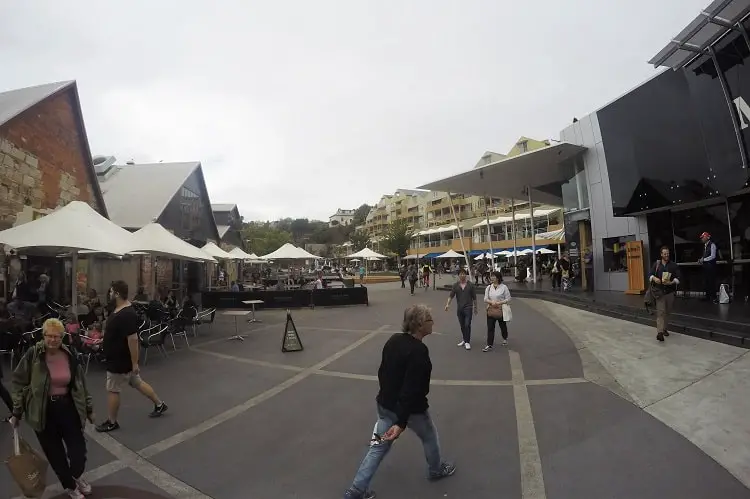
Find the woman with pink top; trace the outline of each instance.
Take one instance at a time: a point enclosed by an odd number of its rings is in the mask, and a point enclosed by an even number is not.
[[[43,339],[27,351],[14,371],[12,378],[12,394],[13,408],[10,423],[17,427],[22,417],[36,433],[43,452],[69,497],[75,499],[81,499],[92,492],[91,486],[82,477],[85,468],[87,449],[83,431],[86,420],[94,422],[92,399],[87,388],[84,371],[74,355],[62,342],[66,327],[57,319],[47,319],[42,326]]]

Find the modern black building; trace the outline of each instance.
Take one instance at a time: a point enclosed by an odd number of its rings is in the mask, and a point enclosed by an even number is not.
[[[716,0],[649,62],[668,68],[653,78],[562,130],[558,144],[503,160],[422,186],[428,189],[505,198],[526,199],[560,205],[564,208],[567,246],[573,260],[586,270],[587,287],[601,290],[624,291],[628,288],[625,242],[642,239],[650,262],[655,261],[662,244],[672,248],[673,257],[683,269],[682,289],[693,293],[702,291],[700,268],[697,262],[704,249],[699,237],[704,230],[711,233],[721,253],[718,266],[720,282],[729,285],[737,300],[750,295],[750,190],[748,167],[750,135],[750,0]]]

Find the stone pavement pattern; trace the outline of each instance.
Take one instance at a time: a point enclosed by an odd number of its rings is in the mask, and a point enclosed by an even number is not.
[[[171,406],[164,418],[148,420],[149,404],[134,392],[124,391],[119,430],[107,436],[89,432],[89,477],[98,489],[94,497],[316,499],[338,498],[349,484],[367,446],[374,421],[377,368],[383,343],[398,329],[405,305],[422,301],[433,307],[436,333],[427,339],[434,365],[430,402],[446,457],[457,460],[457,475],[437,483],[426,482],[424,459],[418,439],[408,432],[397,442],[374,479],[373,487],[382,498],[620,498],[750,498],[750,491],[734,476],[690,441],[700,445],[685,428],[679,434],[648,412],[673,395],[688,392],[674,377],[660,375],[658,359],[651,363],[650,384],[627,372],[640,366],[629,362],[630,351],[615,353],[607,347],[606,332],[626,329],[646,346],[652,331],[576,311],[572,318],[537,301],[515,300],[509,348],[482,354],[486,327],[482,314],[475,317],[473,351],[458,350],[455,311],[442,312],[447,293],[421,290],[413,298],[396,283],[370,286],[371,306],[295,311],[294,316],[305,350],[284,355],[280,350],[285,315],[279,311],[259,311],[262,324],[240,325],[251,332],[244,343],[230,342],[224,339],[235,332],[233,319],[219,317],[212,328],[205,327],[189,349],[182,348],[165,360],[153,353],[142,374]],[[689,367],[681,367],[676,356],[670,365],[699,377],[730,361],[736,353],[711,351],[704,360],[697,345]],[[100,417],[105,413],[104,375],[93,365],[88,376]],[[4,468],[0,472],[0,498],[18,494]],[[0,448],[11,450],[9,430],[0,428]],[[570,321],[585,333],[583,337],[570,333]],[[51,487],[48,497],[57,497],[60,488]],[[673,334],[671,341],[679,345],[685,338]],[[624,349],[629,342],[620,340],[614,344]],[[683,406],[693,400],[674,398]],[[651,404],[645,412],[637,405]],[[37,444],[26,428],[24,434]],[[50,472],[49,483],[57,483]]]

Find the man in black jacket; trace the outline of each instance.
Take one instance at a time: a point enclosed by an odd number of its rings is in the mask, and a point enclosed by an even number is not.
[[[344,494],[344,499],[371,499],[376,496],[368,487],[380,463],[394,442],[408,425],[422,441],[428,466],[428,479],[437,480],[452,475],[455,471],[455,465],[442,461],[438,435],[428,410],[428,396],[432,367],[428,349],[421,340],[432,332],[433,320],[428,306],[418,304],[405,309],[402,333],[395,333],[385,344],[378,374],[380,389],[376,398],[377,406],[377,419],[368,451],[358,470],[351,486]]]
[[[668,247],[662,246],[660,250],[660,258],[652,267],[649,279],[651,287],[651,291],[654,296],[656,303],[656,314],[657,340],[663,342],[666,335],[669,336],[668,327],[668,323],[674,301],[674,294],[680,281],[680,270],[678,266],[670,260],[670,251]]]

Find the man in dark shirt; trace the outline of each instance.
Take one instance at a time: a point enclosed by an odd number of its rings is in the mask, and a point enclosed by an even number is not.
[[[462,339],[458,344],[459,347],[463,346],[466,350],[470,350],[472,313],[476,316],[478,312],[476,290],[474,284],[467,280],[466,270],[462,269],[459,272],[459,281],[454,284],[452,288],[447,302],[445,306],[445,311],[448,311],[452,299],[456,296],[457,310],[457,315],[461,330],[462,335]]]
[[[368,487],[381,461],[407,426],[415,432],[422,442],[428,466],[428,479],[436,480],[452,475],[455,471],[455,466],[442,460],[438,435],[428,410],[428,396],[432,366],[428,350],[422,339],[432,333],[433,321],[428,306],[418,304],[406,309],[401,333],[393,334],[383,348],[381,364],[378,373],[380,389],[376,398],[377,406],[377,419],[368,451],[357,472],[351,486],[344,494],[344,499],[371,499],[376,496]]]
[[[100,432],[109,432],[120,428],[117,418],[120,404],[120,393],[123,385],[127,384],[136,389],[154,403],[154,408],[149,417],[159,417],[167,410],[167,406],[157,395],[151,386],[140,378],[138,361],[140,347],[137,333],[139,328],[140,320],[136,312],[128,299],[128,285],[123,281],[116,281],[112,283],[110,292],[115,301],[113,312],[107,319],[102,343],[107,373],[106,386],[108,394],[108,419],[95,428]]]

